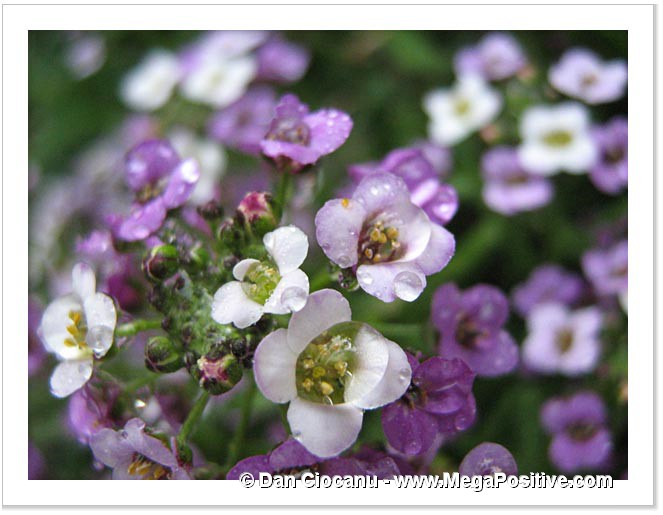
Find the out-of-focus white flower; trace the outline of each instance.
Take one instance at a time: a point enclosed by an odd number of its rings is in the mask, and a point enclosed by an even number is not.
[[[502,97],[494,90],[480,77],[476,75],[459,76],[458,82],[451,88],[434,90],[426,95],[423,102],[424,109],[430,118],[428,129],[430,139],[436,143],[446,146],[456,144],[473,132],[483,127],[492,121],[498,113],[502,105]]]
[[[535,106],[526,110],[521,120],[520,131],[522,142],[518,150],[519,157],[523,166],[531,172],[543,175],[551,175],[561,171],[577,174],[586,173],[596,160],[598,156],[597,148],[590,134],[590,120],[588,110],[577,102],[566,102],[555,106]]]
[[[170,98],[174,88],[180,80],[180,66],[177,57],[166,50],[154,50],[144,58],[144,60],[125,77],[121,85],[120,95],[122,99],[130,108],[141,111],[153,111],[164,105]]]

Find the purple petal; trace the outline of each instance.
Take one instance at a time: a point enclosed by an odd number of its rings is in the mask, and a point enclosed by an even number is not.
[[[120,239],[127,241],[138,241],[146,238],[161,227],[166,217],[166,209],[161,198],[157,198],[145,204],[135,204],[129,217],[120,220],[114,228],[115,235]]]
[[[390,445],[400,452],[409,455],[419,455],[427,451],[433,443],[438,433],[438,425],[435,417],[421,410],[410,408],[403,401],[398,401],[385,407],[382,412],[382,424],[385,435]]]
[[[499,444],[488,442],[484,442],[471,450],[464,458],[459,467],[459,473],[464,476],[481,476],[492,475],[498,473],[503,473],[509,476],[516,476],[518,473],[517,465],[513,456],[508,450]]]
[[[239,462],[230,470],[226,476],[226,480],[238,480],[241,474],[246,472],[251,473],[254,478],[258,478],[261,472],[272,473],[275,471],[269,462],[269,455],[259,455],[244,459]]]
[[[132,190],[139,191],[149,184],[155,183],[170,173],[179,163],[179,157],[173,147],[167,141],[161,140],[150,140],[136,146],[127,154],[125,166],[126,172],[126,180],[128,185]]]
[[[181,206],[190,196],[194,188],[200,177],[200,170],[196,161],[192,159],[186,159],[180,163],[173,172],[167,185],[162,195],[164,207],[167,209],[174,209]]]
[[[327,201],[315,216],[316,237],[319,244],[326,256],[342,268],[346,268],[356,264],[358,257],[358,240],[366,215],[366,211],[360,203],[353,200],[341,199]]]
[[[311,466],[319,462],[320,458],[308,452],[302,444],[295,440],[288,440],[275,449],[270,454],[269,463],[273,470],[277,471]]]

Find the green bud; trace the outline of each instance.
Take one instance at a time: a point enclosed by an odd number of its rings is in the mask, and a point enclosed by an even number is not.
[[[167,279],[175,274],[179,267],[179,261],[177,249],[172,245],[160,245],[152,248],[142,263],[143,271],[150,280],[157,282]]]
[[[243,374],[243,369],[236,357],[231,354],[227,354],[217,358],[211,357],[209,354],[198,359],[196,363],[192,369],[192,373],[199,382],[200,386],[209,392],[213,395],[218,395],[226,392],[233,388],[241,379]]]
[[[145,347],[145,364],[148,369],[154,372],[167,373],[175,372],[184,366],[183,356],[181,347],[176,343],[167,337],[163,336],[155,336],[150,339]]]
[[[190,250],[189,255],[192,264],[197,268],[201,269],[205,267],[209,262],[210,258],[209,253],[203,246],[197,245]]]

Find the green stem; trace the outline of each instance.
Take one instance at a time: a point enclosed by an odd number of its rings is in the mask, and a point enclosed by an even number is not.
[[[228,466],[232,466],[237,462],[249,424],[256,392],[257,390],[255,382],[252,375],[247,374],[247,389],[245,393],[241,410],[241,416],[239,425],[229,446],[227,461]]]
[[[293,182],[293,175],[287,172],[282,172],[277,185],[274,199],[279,210],[279,219],[282,219],[286,207],[292,195],[294,183]]]
[[[183,424],[177,437],[177,440],[180,445],[185,445],[190,435],[195,428],[206,406],[210,396],[208,391],[203,391],[200,396],[196,401]]]
[[[133,336],[140,332],[160,328],[161,326],[161,320],[150,320],[139,319],[117,326],[115,330],[115,337],[124,337]]]

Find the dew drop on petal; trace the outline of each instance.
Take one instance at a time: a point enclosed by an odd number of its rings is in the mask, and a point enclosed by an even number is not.
[[[293,430],[292,432],[292,436],[296,439],[300,437],[301,437],[301,431],[297,430]]]
[[[294,312],[298,311],[302,309],[306,303],[307,299],[307,293],[304,289],[297,287],[293,286],[285,289],[281,296],[281,303],[290,311]]]
[[[346,268],[350,266],[351,266],[351,261],[350,257],[345,255],[342,255],[338,257],[336,261],[338,265],[342,268]]]
[[[411,379],[411,369],[407,368],[404,368],[399,371],[398,377],[401,383],[409,382]]]
[[[100,325],[91,328],[87,334],[86,341],[87,345],[91,348],[96,356],[102,356],[109,350],[113,337],[113,330],[107,326]]]
[[[413,272],[407,271],[403,271],[396,275],[394,282],[394,290],[398,298],[407,301],[413,301],[419,296],[424,286],[419,276]]]
[[[373,277],[368,273],[367,273],[363,270],[358,270],[357,275],[357,277],[360,283],[367,285],[371,285],[373,282]]]

